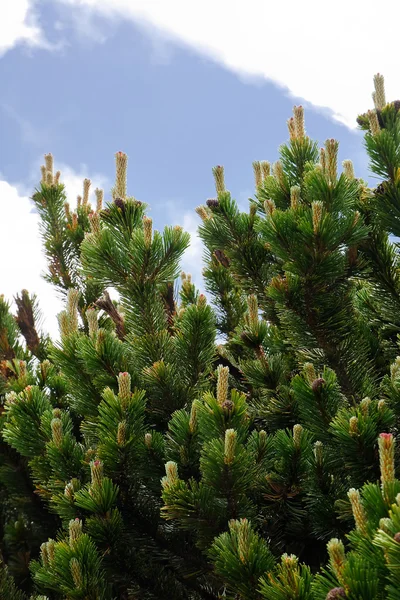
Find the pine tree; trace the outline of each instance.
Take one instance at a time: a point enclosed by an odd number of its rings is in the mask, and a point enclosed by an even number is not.
[[[116,153],[116,182],[106,205],[103,190],[95,190],[95,205],[91,203],[89,179],[73,210],[67,200],[60,172],[54,173],[53,156],[46,154],[41,183],[32,198],[41,219],[41,233],[48,262],[47,278],[65,299],[65,310],[59,315],[60,339],[54,342],[42,333],[37,299],[24,290],[16,299],[17,316],[2,297],[0,301],[0,393],[2,398],[0,464],[1,534],[0,598],[113,600],[134,598],[316,600],[340,598],[397,599],[400,555],[400,482],[396,479],[397,443],[400,415],[400,312],[399,253],[394,238],[400,232],[400,102],[386,103],[382,75],[375,76],[374,109],[358,118],[373,172],[383,180],[374,190],[355,175],[351,161],[345,160],[339,173],[337,140],[328,139],[322,149],[306,135],[303,108],[298,105],[288,122],[289,138],[276,162],[254,161],[255,193],[247,212],[241,212],[226,188],[223,166],[213,168],[216,195],[196,210],[203,222],[198,230],[205,246],[205,283],[213,306],[178,266],[190,238],[179,226],[154,232],[145,204],[127,194],[127,155]]]

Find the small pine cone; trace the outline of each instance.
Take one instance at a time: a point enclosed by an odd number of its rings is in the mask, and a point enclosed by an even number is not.
[[[211,198],[206,201],[206,204],[209,208],[214,209],[218,207],[219,205],[219,201],[216,199]]]
[[[326,597],[326,600],[334,600],[342,598],[346,598],[346,594],[344,588],[340,587],[336,587],[329,591]]]
[[[392,103],[394,108],[395,108],[395,111],[398,112],[400,111],[400,100],[397,100]]]
[[[219,263],[226,268],[228,268],[230,265],[230,261],[223,251],[218,249],[217,248],[214,252],[214,254]]]
[[[385,194],[386,188],[385,183],[387,182],[382,182],[375,188],[374,193],[375,196],[380,196]]]
[[[326,381],[321,377],[314,380],[311,385],[313,393],[317,393],[321,391],[322,387],[325,385]]]
[[[123,199],[121,198],[115,198],[114,201],[114,205],[118,208],[124,213],[125,211],[125,203]]]
[[[396,542],[400,544],[400,532],[398,532],[394,535],[393,540]]]
[[[356,121],[359,126],[363,126],[365,123],[366,118],[365,114],[362,114],[357,117]]]
[[[229,412],[231,412],[232,411],[234,407],[234,403],[230,400],[228,399],[222,403],[222,407],[224,411]]]

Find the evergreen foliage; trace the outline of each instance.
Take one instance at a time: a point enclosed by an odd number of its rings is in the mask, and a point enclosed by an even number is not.
[[[15,298],[16,316],[4,298],[0,297],[0,394],[1,400],[0,485],[0,599],[19,600],[213,599],[272,600],[396,600],[400,597],[400,481],[396,479],[400,414],[400,290],[398,246],[394,236],[400,236],[400,103],[386,103],[382,76],[375,76],[375,110],[359,117],[372,170],[382,181],[374,190],[355,176],[351,160],[338,167],[338,142],[330,138],[322,149],[306,135],[303,108],[297,106],[288,122],[289,141],[280,148],[280,159],[271,166],[267,161],[253,163],[256,188],[248,212],[241,212],[225,185],[224,168],[213,168],[217,196],[196,209],[202,220],[199,233],[204,243],[204,281],[213,305],[194,287],[189,274],[180,274],[180,260],[190,241],[181,227],[166,227],[162,233],[154,230],[144,204],[127,194],[127,156],[116,153],[116,180],[109,202],[103,207],[103,191],[95,190],[96,205],[90,204],[90,180],[85,180],[75,211],[68,204],[59,171],[54,174],[52,155],[46,155],[40,185],[32,197],[41,219],[41,233],[48,262],[47,278],[65,298],[65,310],[59,315],[60,339],[52,342],[41,330],[37,299],[24,290]]]

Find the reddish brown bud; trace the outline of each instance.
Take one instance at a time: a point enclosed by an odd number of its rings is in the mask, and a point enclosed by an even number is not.
[[[207,200],[206,203],[207,206],[212,209],[217,208],[219,205],[219,203],[217,199],[216,199],[211,198]]]
[[[234,406],[233,402],[230,400],[226,400],[226,401],[222,403],[222,407],[224,411],[229,412],[233,410]]]
[[[115,199],[114,200],[114,205],[118,207],[117,208],[121,209],[121,210],[124,214],[126,208],[124,200],[121,198],[117,198]]]
[[[316,393],[320,392],[323,386],[325,385],[326,381],[322,378],[318,378],[313,381],[311,386],[314,393]]]
[[[220,264],[226,268],[228,268],[230,265],[230,261],[223,251],[218,249],[217,248],[214,252],[214,255]]]

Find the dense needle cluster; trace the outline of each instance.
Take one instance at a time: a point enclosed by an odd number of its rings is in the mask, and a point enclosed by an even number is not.
[[[252,600],[398,600],[400,581],[400,482],[398,478],[398,434],[400,422],[400,268],[397,239],[400,235],[400,103],[387,103],[382,75],[374,77],[374,108],[359,117],[372,172],[381,180],[374,190],[358,177],[350,160],[338,163],[338,141],[329,138],[322,148],[307,136],[303,107],[296,106],[288,124],[289,138],[275,163],[254,160],[255,193],[246,212],[241,212],[228,190],[223,166],[214,167],[215,196],[197,208],[205,251],[204,279],[209,299],[198,292],[189,275],[180,272],[180,260],[191,240],[180,226],[156,231],[143,203],[128,195],[126,154],[116,153],[116,180],[110,196],[97,189],[91,202],[91,182],[86,179],[76,203],[69,203],[51,154],[45,156],[40,185],[32,197],[40,217],[48,280],[65,296],[65,308],[59,316],[60,340],[52,341],[41,331],[38,301],[25,290],[17,297],[15,317],[7,300],[0,296],[0,598],[6,600],[231,599]]]

